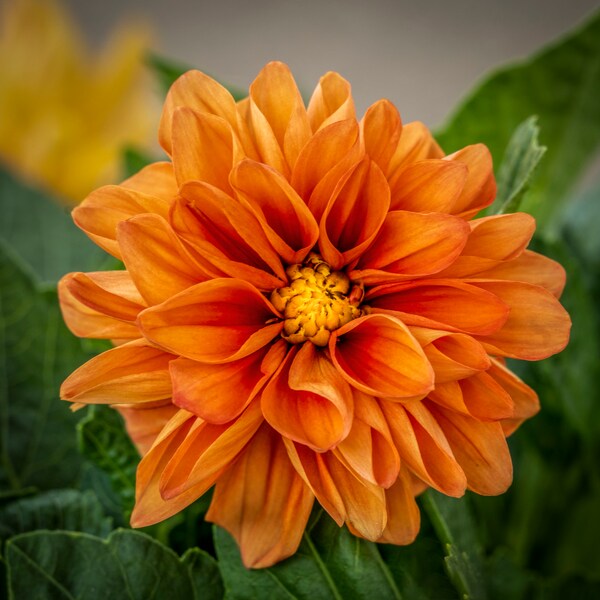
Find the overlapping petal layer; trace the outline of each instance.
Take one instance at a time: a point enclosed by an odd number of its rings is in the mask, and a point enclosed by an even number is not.
[[[76,403],[112,403],[125,418],[130,435],[144,456],[138,469],[134,526],[147,526],[177,513],[215,484],[208,518],[229,530],[238,541],[246,566],[265,567],[295,552],[315,498],[335,521],[368,540],[409,544],[419,530],[419,512],[414,495],[428,486],[458,498],[468,489],[483,494],[500,494],[511,483],[512,467],[505,437],[540,408],[536,394],[504,365],[503,357],[536,360],[560,351],[568,341],[570,319],[558,301],[565,279],[561,265],[526,249],[536,224],[525,214],[473,218],[495,198],[495,185],[489,151],[478,143],[446,157],[422,123],[404,124],[390,101],[376,102],[358,122],[348,82],[333,72],[323,76],[306,108],[288,67],[272,62],[261,71],[246,100],[236,103],[226,89],[203,73],[189,72],[173,84],[160,123],[160,141],[172,161],[152,165],[119,186],[109,186],[92,193],[74,212],[75,221],[93,240],[125,263],[126,272],[67,274],[58,288],[65,320],[76,335],[111,339],[117,346],[80,367],[63,384],[62,397]]]

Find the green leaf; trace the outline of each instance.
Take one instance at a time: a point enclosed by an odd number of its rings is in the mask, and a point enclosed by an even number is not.
[[[120,502],[121,508],[127,515],[131,513],[135,499],[135,473],[140,458],[136,449],[126,433],[123,420],[117,411],[107,406],[89,406],[87,415],[78,423],[77,430],[80,452],[93,464],[107,474],[113,490]]]
[[[600,140],[600,12],[597,12],[585,25],[526,62],[504,68],[489,77],[469,95],[436,137],[446,151],[451,152],[472,143],[483,142],[489,147],[497,165],[515,128],[532,114],[538,115],[541,132],[540,141],[548,147],[546,158],[540,166],[534,183],[521,208],[535,215],[543,227],[550,223],[557,209],[587,165],[594,159]]]
[[[328,516],[321,515],[307,531],[296,554],[283,562],[262,570],[247,570],[242,563],[236,542],[227,532],[218,527],[214,528],[215,545],[228,597],[238,600],[267,597],[273,600],[294,598],[311,600],[352,598],[357,599],[370,599],[377,595],[382,598],[402,598],[388,566],[384,563],[376,545],[353,536],[347,529],[338,527]]]
[[[440,540],[443,544],[447,555],[445,560],[448,573],[461,598],[483,600],[487,597],[484,568],[482,553],[476,529],[465,498],[460,499],[450,498],[432,490],[428,490],[421,497],[421,502],[431,520]]]
[[[125,177],[131,177],[146,166],[155,161],[153,157],[137,148],[131,147],[126,147],[123,153],[123,168]]]
[[[214,558],[199,548],[192,548],[183,555],[181,561],[186,566],[194,591],[194,596],[195,600],[218,600],[224,597],[224,590],[223,583],[218,565]]]
[[[55,490],[39,494],[33,497],[20,499],[0,508],[0,538],[5,539],[14,535],[31,531],[38,529],[79,531],[102,536],[107,536],[112,528],[111,519],[104,516],[102,508],[97,498],[90,492],[82,492],[75,490]]]
[[[84,233],[75,226],[70,215],[70,209],[65,206],[60,206],[58,200],[28,186],[0,167],[0,239],[8,243],[25,263],[29,266],[41,282],[56,282],[64,274],[71,271],[89,271],[100,270],[108,261],[106,253],[91,242]]]
[[[147,58],[147,62],[151,69],[157,77],[161,87],[162,91],[166,94],[174,82],[183,74],[193,68],[182,63],[165,58],[151,52]],[[236,101],[243,99],[248,95],[237,88],[226,85],[226,87]]]
[[[197,556],[181,559],[172,551],[144,534],[129,530],[116,530],[106,540],[84,533],[62,532],[35,532],[23,534],[10,539],[6,546],[7,578],[11,598],[36,598],[102,600],[106,599],[149,600],[153,599],[186,600],[193,598],[220,597],[208,594],[215,585],[216,565],[209,566],[210,559],[206,556],[201,559]]]
[[[37,288],[32,275],[9,248],[0,239],[0,488],[17,491],[33,486],[42,489],[67,487],[77,481],[83,463],[76,446],[75,425],[79,418],[71,412],[67,404],[59,400],[59,386],[63,379],[86,359],[79,341],[64,327],[55,292],[42,292]]]
[[[516,212],[526,191],[533,173],[547,149],[538,143],[539,128],[537,124],[537,117],[532,116],[519,125],[510,139],[503,161],[500,166],[497,179],[498,191],[495,202],[491,209],[493,213],[500,214]]]

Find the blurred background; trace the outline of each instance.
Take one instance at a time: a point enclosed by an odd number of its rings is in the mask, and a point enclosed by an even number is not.
[[[522,59],[581,22],[598,6],[597,0],[420,0],[289,0],[171,0],[105,0],[101,2],[67,0],[66,4],[91,41],[100,45],[123,18],[146,23],[154,32],[155,48],[163,54],[218,76],[222,81],[245,89],[266,62],[276,59],[288,63],[302,90],[310,94],[321,74],[334,69],[351,81],[359,114],[378,98],[387,97],[397,105],[405,121],[420,120],[432,127],[438,125],[479,78],[493,67],[515,59]]]

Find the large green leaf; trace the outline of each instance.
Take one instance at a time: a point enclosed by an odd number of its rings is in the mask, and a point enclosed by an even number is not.
[[[74,490],[52,490],[32,497],[20,499],[0,508],[0,540],[22,533],[33,531],[37,529],[79,531],[106,537],[112,528],[111,519],[106,517],[98,500],[93,493]]]
[[[6,545],[7,576],[10,597],[15,599],[36,598],[102,600],[150,600],[155,599],[184,600],[222,597],[217,567],[213,559],[200,552],[194,552],[181,559],[171,550],[144,534],[129,530],[116,530],[107,540],[84,533],[42,531],[23,534],[11,538]]]
[[[500,70],[488,78],[468,96],[437,136],[444,149],[450,152],[472,143],[483,142],[489,147],[498,165],[514,129],[530,115],[538,115],[541,132],[540,141],[549,148],[544,161],[540,166],[534,183],[523,205],[523,209],[535,215],[543,225],[548,224],[559,206],[584,169],[595,156],[600,142],[600,23],[600,11],[582,27],[526,62]]]
[[[215,545],[228,597],[238,600],[268,597],[272,600],[294,598],[311,600],[352,598],[357,599],[371,599],[376,596],[383,598],[403,598],[388,567],[384,562],[376,545],[353,536],[346,528],[340,528],[327,516],[321,514],[307,530],[296,555],[270,568],[259,570],[246,570],[242,564],[236,543],[230,535],[221,528],[215,527]]]
[[[28,265],[42,282],[55,282],[64,274],[71,271],[94,271],[109,263],[106,253],[92,243],[83,232],[75,226],[70,216],[68,207],[62,206],[52,197],[26,185],[0,167],[0,239],[5,240]]]
[[[32,486],[42,489],[66,487],[74,483],[80,474],[82,459],[77,451],[75,429],[78,417],[71,413],[67,404],[59,400],[58,388],[63,379],[86,359],[79,342],[63,325],[55,292],[41,292],[36,286],[33,275],[21,264],[19,258],[0,241],[0,487],[16,491]]]

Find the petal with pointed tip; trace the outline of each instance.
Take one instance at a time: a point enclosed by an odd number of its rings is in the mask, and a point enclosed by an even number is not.
[[[355,319],[332,333],[329,347],[333,363],[345,379],[354,387],[368,394],[380,397],[412,397],[427,394],[433,387],[434,373],[421,347],[404,324],[399,320],[391,316],[374,314]]]
[[[288,264],[300,263],[312,249],[318,238],[319,232],[317,224],[307,206],[281,174],[265,165],[245,159],[237,165],[231,175],[231,182],[238,195],[256,216],[272,246]]]
[[[374,241],[360,258],[354,271],[352,277],[368,285],[374,285],[405,279],[430,275],[444,269],[456,259],[463,249],[469,233],[469,226],[464,220],[448,215],[434,213],[424,214],[402,211],[393,211],[388,213],[383,224]]]
[[[251,285],[240,280],[228,279],[216,279],[195,285],[172,297],[161,304],[143,311],[138,318],[138,324],[147,339],[168,351],[193,360],[215,364],[229,362],[249,355],[269,343],[282,329],[282,323],[266,324],[278,315],[270,303]]]
[[[271,347],[267,346],[244,358],[224,364],[218,365],[202,363],[184,358],[179,358],[171,363],[170,370],[173,383],[173,403],[195,414],[210,423],[219,424],[225,423],[237,417],[248,405],[268,380],[284,358],[285,352],[285,342],[281,340]],[[268,358],[266,370],[262,368],[262,362]]]
[[[337,121],[356,118],[354,103],[352,97],[350,84],[336,72],[327,72],[320,80],[310,99],[307,110],[311,128],[314,133]]]
[[[374,312],[388,312],[396,315],[406,323],[410,325],[485,335],[499,330],[508,318],[509,306],[496,295],[473,285],[455,280],[445,280],[439,279],[379,286],[371,289],[366,296],[366,301]]]
[[[430,212],[449,213],[460,194],[467,179],[468,171],[465,165],[437,159],[428,159],[409,164],[390,179],[391,199],[391,210],[407,210],[417,212]]]
[[[235,101],[229,91],[213,79],[205,74],[195,70],[191,70],[179,77],[171,87],[166,98],[159,127],[159,142],[167,153],[172,154],[172,123],[174,112],[181,107],[186,107],[192,109],[198,113],[218,116],[226,120],[230,125],[235,126],[237,122],[237,114]]]
[[[458,497],[463,495],[467,484],[464,472],[456,461],[443,432],[433,416],[424,406],[422,402],[409,402],[404,404],[380,399],[380,405],[387,420],[393,440],[399,452],[402,462],[421,479],[430,486],[449,496]]]
[[[353,413],[353,400],[350,388],[326,356],[311,343],[306,341],[298,350],[292,349],[262,393],[262,407],[265,418],[274,428],[287,438],[307,445],[319,453],[334,447],[348,435],[352,423]]]
[[[320,227],[319,248],[324,259],[334,269],[339,269],[355,259],[372,243],[384,222],[389,206],[389,189],[385,178],[380,168],[366,157],[356,168],[332,197],[321,218]]]
[[[206,519],[219,525],[231,533],[238,543],[244,565],[248,568],[265,568],[295,553],[301,541],[313,504],[314,496],[292,466],[280,437],[267,427],[263,427],[255,437],[239,460],[218,481]]]
[[[500,330],[490,334],[481,336],[480,340],[490,354],[527,360],[540,360],[562,351],[568,342],[571,323],[569,315],[554,296],[544,288],[526,283],[506,281],[476,281],[474,285],[497,296],[510,307],[510,313],[507,321]]]
[[[388,100],[382,99],[368,108],[361,122],[361,132],[366,152],[375,163],[386,173],[391,158],[397,148],[400,139],[402,128],[401,118],[395,106]]]
[[[488,148],[482,144],[475,144],[464,148],[445,158],[445,160],[457,162],[468,166],[468,176],[464,187],[451,212],[466,219],[470,218],[489,205],[494,201],[496,194],[496,184],[493,171],[492,157]]]
[[[482,422],[475,418],[457,413],[435,405],[426,400],[427,406],[441,427],[456,459],[466,474],[469,489],[481,495],[497,495],[506,491],[512,481],[512,462],[501,424],[497,422]]]
[[[74,371],[62,384],[60,392],[62,399],[78,402],[98,404],[131,403],[143,403],[171,397],[171,382],[168,370],[168,364],[175,357],[151,346],[144,340],[135,340],[99,354]]]

